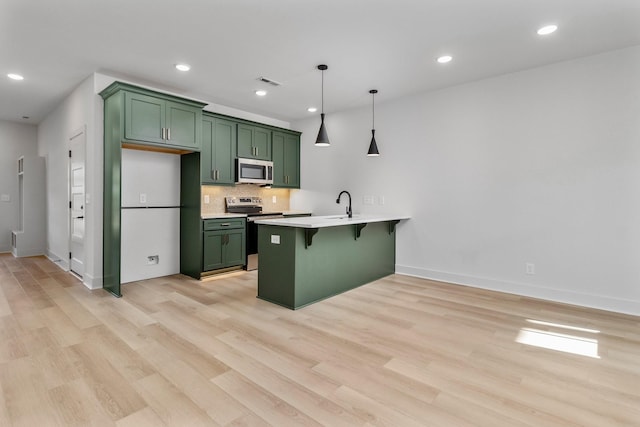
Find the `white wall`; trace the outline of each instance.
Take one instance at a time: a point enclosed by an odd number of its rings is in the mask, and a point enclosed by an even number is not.
[[[339,213],[345,207],[334,204],[340,189],[350,190],[355,197],[354,212],[396,211],[411,214],[412,220],[398,226],[397,272],[616,311],[640,314],[640,179],[640,47],[634,47],[422,94],[376,105],[376,136],[382,157],[366,158],[371,126],[371,107],[326,116],[331,148],[313,147],[319,124],[319,117],[291,124],[293,129],[302,130],[302,191],[292,192],[291,209],[311,208],[317,213]],[[362,205],[363,195],[384,196],[385,205]],[[535,275],[525,275],[525,263],[535,263]]]
[[[103,147],[102,106],[99,98],[94,91],[94,77],[91,76],[84,81],[57,107],[38,125],[38,152],[46,158],[47,182],[47,256],[54,260],[59,260],[62,267],[68,269],[69,236],[68,211],[68,148],[69,138],[79,130],[84,128],[86,132],[85,215],[85,274],[82,281],[90,288],[101,288],[102,270],[102,170]]]
[[[0,120],[0,195],[9,195],[9,201],[0,201],[0,252],[9,252],[11,248],[11,231],[17,229],[19,224],[17,161],[19,156],[32,157],[37,156],[37,130],[36,126]]]

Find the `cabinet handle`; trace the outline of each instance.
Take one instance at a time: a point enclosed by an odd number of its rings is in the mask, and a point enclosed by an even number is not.
[[[219,178],[219,170],[216,170],[215,173],[215,179],[218,180]]]
[[[227,244],[229,243],[229,235],[227,234],[228,235],[224,235],[224,243]]]
[[[164,139],[162,140],[166,139],[165,136],[165,130],[164,126],[161,130],[161,139]]]
[[[170,128],[167,128],[167,140],[171,140]]]
[[[222,226],[227,227],[231,225],[230,223],[221,223],[220,226]]]

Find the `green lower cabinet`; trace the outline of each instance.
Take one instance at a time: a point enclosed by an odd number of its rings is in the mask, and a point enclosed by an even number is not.
[[[203,272],[225,268],[244,265],[246,257],[245,230],[246,223],[244,218],[240,219],[228,220],[214,219],[216,220],[204,220],[203,245]]]
[[[274,131],[272,134],[272,155],[274,166],[274,187],[291,188],[300,188],[300,136],[297,134],[292,134]]]
[[[310,245],[307,237],[310,229],[267,225],[259,225],[258,238],[258,251],[260,255],[260,267],[258,271],[258,297],[265,300],[293,309],[297,309],[379,279],[395,272],[395,230],[391,230],[389,222],[377,222],[368,224],[360,230],[360,236],[356,238],[358,230],[354,225],[318,228],[312,236]]]

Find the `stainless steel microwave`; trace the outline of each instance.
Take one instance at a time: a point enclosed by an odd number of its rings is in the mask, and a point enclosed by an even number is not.
[[[273,161],[258,160],[243,158],[237,158],[236,165],[236,183],[246,183],[264,185],[269,185],[273,184]]]

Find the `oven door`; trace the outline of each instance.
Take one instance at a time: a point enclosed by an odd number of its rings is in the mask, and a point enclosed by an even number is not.
[[[246,242],[246,252],[247,256],[246,269],[247,271],[256,270],[258,267],[258,225],[254,221],[261,219],[269,219],[284,218],[284,215],[264,215],[260,216],[248,216],[247,219]]]

